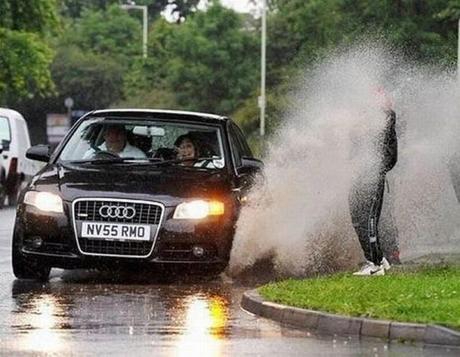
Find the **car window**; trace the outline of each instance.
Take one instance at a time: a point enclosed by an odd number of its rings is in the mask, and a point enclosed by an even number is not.
[[[123,158],[136,159],[147,159],[172,160],[186,158],[194,158],[205,157],[214,159],[206,163],[206,168],[224,168],[224,160],[220,128],[215,126],[199,124],[186,124],[179,122],[131,119],[92,118],[81,123],[61,152],[58,160],[67,161],[73,161],[97,159],[99,154],[109,152]],[[190,142],[193,151],[185,151],[180,147]]]
[[[238,146],[240,150],[242,157],[253,157],[252,151],[251,150],[241,130],[237,125],[232,122],[231,125],[235,136],[238,143]]]
[[[242,167],[242,158],[245,157],[252,158],[253,156],[252,152],[240,128],[234,123],[230,121],[229,128],[230,138],[230,142],[232,149],[233,158],[235,163],[236,168]]]
[[[1,140],[5,140],[9,142],[11,142],[11,135],[9,122],[8,118],[4,117],[0,117],[0,143],[1,141]]]
[[[232,156],[235,163],[235,166],[236,168],[241,167],[242,164],[241,159],[241,153],[239,145],[234,133],[233,130],[230,129],[230,145],[232,149]]]

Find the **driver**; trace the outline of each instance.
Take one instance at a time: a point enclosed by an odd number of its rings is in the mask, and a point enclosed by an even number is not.
[[[93,148],[89,149],[87,153],[85,153],[84,158],[92,157],[96,155],[97,153],[102,151],[109,152],[123,158],[146,158],[145,153],[141,150],[129,144],[127,140],[127,133],[123,125],[110,124],[105,127],[103,135],[104,139],[104,143],[103,143],[95,149]]]

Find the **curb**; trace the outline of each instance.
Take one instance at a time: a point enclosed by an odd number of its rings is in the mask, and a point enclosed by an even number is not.
[[[254,314],[280,322],[302,328],[306,328],[316,330],[321,333],[343,335],[347,336],[351,335],[355,335],[367,337],[375,337],[392,340],[422,342],[425,344],[431,344],[449,346],[460,346],[460,332],[442,326],[411,323],[406,323],[384,320],[378,320],[363,318],[349,317],[283,305],[264,300],[255,289],[254,290],[246,291],[243,295],[241,303],[242,308]]]

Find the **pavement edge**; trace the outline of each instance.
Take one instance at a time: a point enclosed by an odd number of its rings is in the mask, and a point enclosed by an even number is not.
[[[349,336],[354,335],[383,338],[389,340],[409,341],[448,346],[460,346],[460,332],[442,326],[400,322],[351,317],[292,307],[271,302],[263,299],[255,289],[244,292],[241,302],[241,307],[247,311],[263,317],[271,319],[284,324],[288,324],[296,327],[313,329],[323,333]]]

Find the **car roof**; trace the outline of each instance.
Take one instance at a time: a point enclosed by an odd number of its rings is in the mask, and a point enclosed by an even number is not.
[[[139,118],[152,119],[176,119],[188,121],[202,122],[220,124],[229,119],[224,116],[213,114],[197,112],[159,109],[107,109],[105,110],[96,110],[87,114],[88,117],[126,117],[126,116]]]
[[[0,116],[4,116],[9,118],[10,119],[16,120],[25,121],[25,120],[20,113],[14,110],[6,108],[0,108]]]

